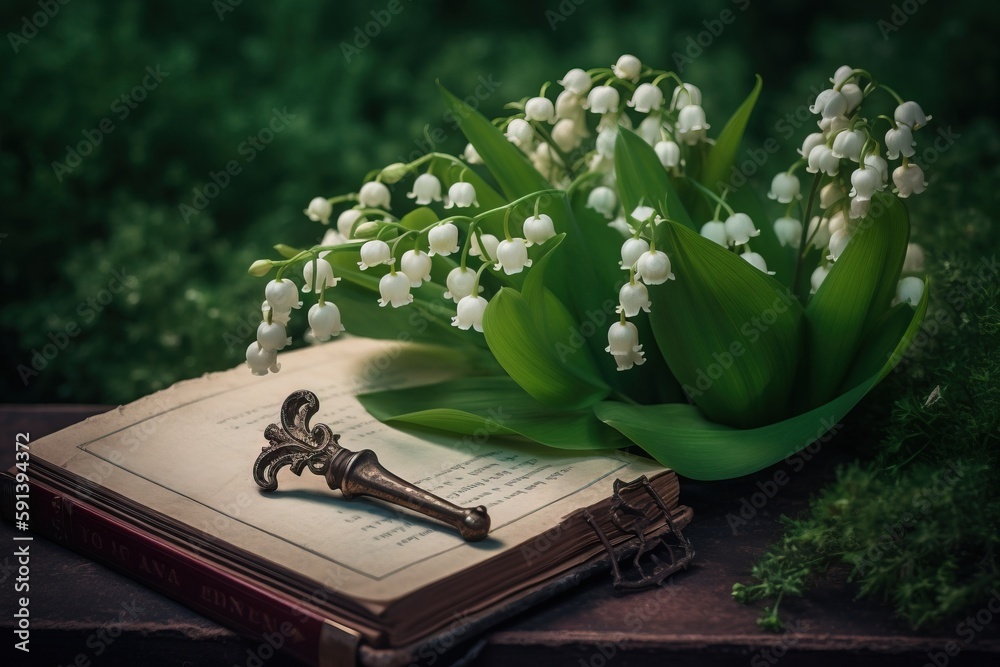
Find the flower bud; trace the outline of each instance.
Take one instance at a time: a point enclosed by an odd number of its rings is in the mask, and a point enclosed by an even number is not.
[[[270,272],[273,267],[273,263],[272,260],[264,259],[259,259],[252,263],[248,270],[248,274],[254,276],[261,277]]]

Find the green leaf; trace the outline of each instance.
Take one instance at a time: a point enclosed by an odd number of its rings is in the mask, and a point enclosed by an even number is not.
[[[738,151],[750,116],[754,108],[762,87],[762,78],[757,74],[754,87],[746,99],[734,113],[716,139],[703,166],[701,181],[706,187],[712,188],[719,192],[719,184],[725,185],[727,181],[727,176],[732,167]]]
[[[643,204],[652,207],[667,218],[681,223],[692,229],[698,230],[675,190],[668,174],[651,146],[635,133],[619,125],[615,149],[615,167],[618,191],[624,209],[628,214],[636,207]]]
[[[615,428],[664,465],[687,477],[700,480],[719,480],[750,474],[791,456],[833,430],[866,393],[891,371],[918,332],[927,307],[927,290],[920,303],[911,315],[906,329],[880,370],[855,387],[823,405],[789,419],[751,429],[734,429],[709,420],[694,406],[679,404],[665,404],[653,406],[638,406],[609,401],[597,404],[593,409],[599,418]]]
[[[649,290],[652,303],[650,317],[656,342],[674,375],[702,410],[714,421],[744,428],[772,422],[786,415],[799,353],[802,308],[786,287],[753,267],[742,258],[680,224],[665,221],[658,227],[659,243],[670,257],[676,278]]]
[[[526,438],[543,445],[563,449],[607,449],[628,445],[623,436],[597,419],[592,410],[562,411],[541,404],[526,393],[510,377],[461,378],[432,385],[364,394],[358,397],[363,406],[376,418],[387,423],[405,424],[478,437],[485,435],[506,435]]]
[[[491,299],[484,314],[483,327],[487,344],[500,365],[523,389],[540,402],[552,407],[569,410],[589,406],[607,395],[609,388],[601,381],[586,381],[564,365],[556,348],[548,344],[539,323],[543,322],[547,314],[536,305],[534,309],[519,292],[505,286]]]
[[[428,207],[423,206],[414,209],[402,217],[399,222],[402,226],[409,230],[419,231],[434,223],[439,219],[435,211]]]
[[[873,330],[889,308],[901,270],[909,237],[909,224],[905,207],[895,196],[878,193],[872,202],[869,214],[860,221],[847,246],[806,308],[808,367],[802,396],[806,399],[805,407],[812,407],[828,400],[833,396],[844,380],[858,352],[861,340]]]
[[[464,134],[479,154],[504,193],[509,199],[515,199],[550,187],[546,180],[535,170],[520,149],[515,146],[488,120],[480,113],[452,94],[438,82],[439,88],[452,114]]]

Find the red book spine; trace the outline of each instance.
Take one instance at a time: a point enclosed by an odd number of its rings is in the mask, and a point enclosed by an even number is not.
[[[329,643],[329,623],[320,610],[292,596],[267,589],[248,577],[225,568],[192,551],[169,542],[129,524],[108,513],[33,480],[30,487],[32,531],[124,574],[225,626],[261,642],[261,652],[284,651],[311,665],[321,664],[324,645]],[[7,478],[2,480],[6,484],[13,481]]]

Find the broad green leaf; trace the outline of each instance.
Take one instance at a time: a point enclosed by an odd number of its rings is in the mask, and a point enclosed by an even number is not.
[[[642,204],[652,207],[667,218],[681,223],[692,229],[697,229],[675,190],[668,174],[651,146],[635,133],[619,125],[615,148],[615,169],[619,196],[624,209],[628,214],[636,207]]]
[[[504,435],[522,437],[546,446],[563,449],[608,449],[629,444],[622,435],[599,420],[591,409],[562,411],[543,405],[527,394],[510,377],[461,378],[432,385],[358,395],[360,403],[375,417],[385,423],[405,424],[471,436]]]
[[[522,388],[537,400],[551,407],[572,410],[591,405],[607,395],[609,388],[600,381],[586,382],[569,369],[559,357],[559,351],[547,343],[539,324],[546,315],[545,311],[533,309],[520,293],[510,288],[502,288],[490,301],[484,314],[483,327],[487,344],[499,363]]]
[[[432,224],[439,219],[435,211],[425,205],[412,210],[403,216],[399,222],[402,226],[409,230],[419,231]]]
[[[808,364],[803,395],[806,399],[805,407],[811,407],[825,402],[833,396],[845,378],[857,354],[861,340],[873,330],[889,308],[901,270],[909,237],[908,217],[904,206],[895,196],[878,193],[872,202],[870,213],[860,221],[847,246],[806,308]]]
[[[665,221],[658,228],[658,246],[669,255],[676,279],[649,289],[652,303],[650,318],[657,343],[675,377],[708,417],[717,422],[745,428],[775,421],[787,413],[790,393],[794,382],[801,341],[802,308],[788,289],[738,256],[680,224]]]
[[[521,150],[515,146],[488,120],[480,113],[452,94],[438,82],[439,87],[452,115],[467,138],[477,151],[506,196],[512,200],[550,187],[546,180],[534,169]]]
[[[694,406],[679,404],[640,406],[608,401],[597,404],[594,409],[599,418],[618,430],[664,465],[672,468],[679,474],[697,480],[719,480],[750,474],[787,458],[792,465],[804,464],[804,455],[796,461],[793,454],[823,437],[829,431],[836,431],[840,422],[871,388],[890,372],[918,332],[926,310],[927,294],[926,289],[923,299],[911,316],[907,328],[880,370],[853,388],[821,406],[786,420],[751,429],[734,429],[709,420]]]
[[[703,165],[701,181],[705,186],[720,192],[719,184],[725,185],[728,181],[728,177],[740,146],[749,118],[753,110],[762,87],[762,78],[757,74],[754,87],[748,96],[728,121],[716,139],[715,143],[711,148]]]

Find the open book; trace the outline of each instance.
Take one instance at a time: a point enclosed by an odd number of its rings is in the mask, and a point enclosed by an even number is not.
[[[344,660],[405,664],[427,639],[445,633],[468,636],[526,605],[564,588],[609,562],[608,551],[634,549],[636,540],[625,521],[610,512],[613,481],[646,477],[672,515],[667,518],[650,502],[642,535],[682,528],[692,517],[689,509],[679,505],[675,474],[650,461],[616,451],[564,451],[478,435],[461,439],[432,432],[403,432],[378,422],[362,408],[355,394],[376,389],[426,384],[454,376],[456,368],[431,351],[390,342],[351,338],[282,355],[282,372],[256,379],[243,367],[181,383],[31,444],[32,528],[127,573],[233,628],[280,639],[281,647],[316,665]],[[307,388],[320,397],[320,410],[313,421],[329,424],[346,449],[372,449],[387,469],[426,490],[463,507],[486,505],[493,523],[488,538],[468,544],[454,530],[421,515],[368,498],[347,501],[318,475],[282,472],[277,492],[260,493],[251,470],[286,395]]]

